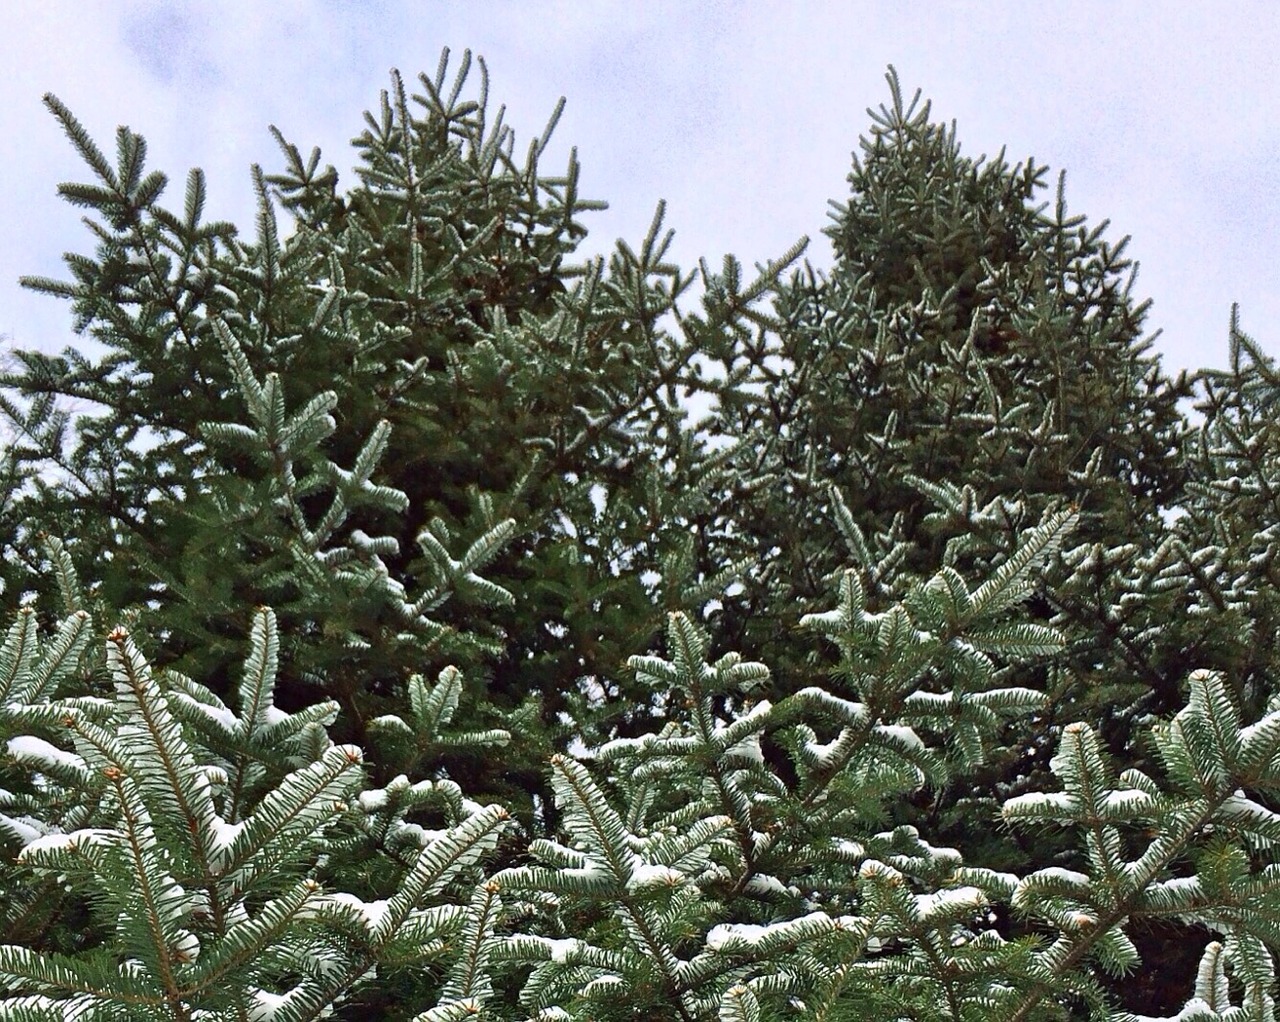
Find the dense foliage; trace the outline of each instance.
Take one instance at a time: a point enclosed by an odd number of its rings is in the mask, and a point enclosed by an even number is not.
[[[559,111],[521,159],[466,57],[451,79],[446,52],[435,75],[392,82],[359,138],[355,187],[280,136],[281,172],[252,171],[259,204],[255,240],[202,218],[206,183],[191,171],[180,212],[160,205],[167,178],[145,168],[145,141],[121,127],[113,163],[57,98],[45,100],[94,176],[59,191],[88,212],[94,252],[67,256],[71,279],[24,282],[70,301],[82,342],[59,355],[14,349],[0,383],[6,431],[0,505],[5,638],[0,668],[0,1019],[167,1020],[825,1020],[1274,1019],[1274,953],[1280,949],[1280,685],[1280,565],[1280,374],[1232,320],[1229,369],[1169,379],[1152,349],[1123,248],[1043,194],[1046,169],[971,158],[892,75],[828,232],[836,253],[828,273],[800,262],[805,241],[748,280],[732,257],[718,274],[671,265],[661,205],[643,242],[575,263],[585,233],[576,154],[559,177],[541,167]]]

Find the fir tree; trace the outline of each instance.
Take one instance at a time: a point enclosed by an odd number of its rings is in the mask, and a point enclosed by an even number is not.
[[[74,562],[91,572],[108,607],[144,607],[160,660],[228,692],[232,664],[249,625],[245,607],[268,602],[281,617],[292,649],[281,704],[301,706],[320,688],[341,705],[343,738],[363,742],[365,722],[401,696],[410,673],[458,660],[485,696],[483,728],[513,717],[529,738],[509,768],[509,796],[537,785],[541,761],[568,710],[582,728],[590,725],[589,697],[662,630],[645,575],[678,556],[686,523],[664,494],[674,485],[706,502],[701,449],[682,428],[678,389],[695,347],[732,328],[740,312],[674,334],[658,324],[692,280],[666,261],[661,205],[644,243],[574,268],[564,263],[585,234],[578,215],[601,204],[579,198],[576,155],[562,176],[548,176],[540,164],[560,109],[519,163],[510,129],[489,117],[485,66],[477,98],[464,97],[470,54],[449,82],[447,52],[414,96],[397,74],[357,140],[360,184],[340,194],[336,174],[277,135],[287,164],[284,174],[252,173],[259,200],[256,242],[243,242],[229,223],[203,223],[204,179],[192,171],[181,215],[159,205],[166,176],[144,172],[145,141],[121,127],[114,168],[68,109],[52,96],[45,100],[98,181],[61,187],[63,197],[92,211],[96,255],[68,257],[74,280],[27,279],[27,286],[71,300],[78,329],[107,347],[106,354],[16,352],[3,407],[16,438],[9,475],[32,482],[5,507],[13,565],[38,563],[37,531],[65,537]],[[55,399],[90,403],[102,412],[72,420]],[[505,786],[486,760],[474,760],[489,786]],[[287,239],[278,222],[277,205],[293,217]],[[474,582],[480,566],[489,567],[493,584]],[[643,705],[641,694],[626,692],[622,705]]]
[[[645,242],[579,267],[567,264],[583,238],[576,157],[561,178],[542,175],[550,126],[519,161],[486,92],[464,99],[470,56],[450,81],[446,58],[413,96],[397,74],[359,139],[360,183],[351,190],[281,137],[283,172],[256,171],[257,240],[202,220],[204,179],[193,171],[181,215],[159,205],[165,176],[146,172],[143,138],[122,127],[113,165],[64,106],[46,101],[97,179],[61,190],[92,213],[97,252],[69,258],[73,280],[28,283],[71,300],[77,324],[106,354],[15,352],[0,397],[11,435],[0,483],[8,628],[0,662],[0,1018],[172,1020],[813,1020],[1274,1020],[1280,704],[1273,680],[1277,373],[1233,317],[1229,370],[1169,382],[1150,351],[1124,253],[1064,210],[1035,205],[1044,170],[962,158],[954,135],[892,86],[836,215],[834,271],[781,278],[799,247],[746,281],[736,260],[694,275],[668,263],[660,208]],[[690,424],[682,401],[698,389],[717,398],[711,421]],[[1195,383],[1203,419],[1189,423],[1176,404]]]
[[[1165,516],[1186,501],[1188,425],[1177,403],[1192,392],[1187,378],[1167,379],[1143,329],[1149,305],[1133,296],[1136,268],[1105,230],[1067,212],[1064,175],[1051,202],[1044,202],[1047,167],[963,155],[954,126],[933,121],[929,104],[906,97],[890,68],[891,103],[869,112],[874,124],[855,155],[848,200],[835,206],[828,233],[836,257],[829,273],[798,272],[775,301],[774,319],[720,353],[725,379],[710,430],[739,438],[744,477],[769,481],[742,492],[708,561],[757,554],[757,567],[715,620],[722,641],[769,661],[784,689],[812,669],[793,626],[852,557],[874,604],[887,604],[943,566],[984,573],[1008,556],[1020,531],[1049,509],[1073,506],[1080,516],[1073,543],[1047,573],[1035,600],[1035,617],[1062,630],[1065,646],[1027,681],[1052,695],[1046,709],[1020,724],[965,788],[917,807],[948,840],[983,842],[973,831],[973,790],[994,800],[999,789],[1044,776],[1064,725],[1087,719],[1112,750],[1136,754],[1142,714],[1172,714],[1183,704],[1185,679],[1195,668],[1220,666],[1180,652],[1155,631],[1129,580],[1146,572],[1166,539]],[[1049,862],[1063,848],[1018,848],[998,839],[984,853],[992,866]],[[903,822],[920,821],[904,806]]]
[[[891,103],[878,109],[849,176],[851,197],[833,211],[834,266],[829,273],[798,272],[778,298],[774,318],[721,353],[727,376],[710,429],[741,439],[749,474],[773,481],[744,495],[734,517],[734,539],[754,552],[781,551],[722,615],[728,640],[757,642],[751,630],[782,636],[769,617],[778,608],[820,599],[826,579],[855,555],[879,598],[890,598],[943,564],[983,568],[1007,554],[1014,534],[1050,506],[1073,504],[1080,510],[1077,543],[1150,544],[1162,511],[1180,501],[1185,473],[1178,446],[1186,425],[1175,404],[1189,393],[1185,380],[1167,381],[1142,327],[1148,306],[1131,295],[1135,268],[1104,232],[1067,213],[1063,177],[1054,203],[1041,203],[1047,169],[1031,161],[1011,167],[1002,152],[992,160],[963,156],[954,128],[931,121],[929,104],[906,100],[891,68]],[[1054,610],[1067,602],[1080,633],[1099,633],[1094,594],[1055,585]],[[834,500],[846,525],[839,535],[826,526]],[[1073,660],[1087,661],[1096,651],[1082,649]]]

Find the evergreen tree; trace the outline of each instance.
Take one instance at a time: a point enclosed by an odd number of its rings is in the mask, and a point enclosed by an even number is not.
[[[602,691],[629,654],[644,650],[662,628],[646,575],[680,554],[684,526],[666,491],[705,492],[702,453],[683,430],[678,387],[696,346],[733,327],[740,314],[729,312],[690,335],[658,325],[692,280],[666,261],[661,205],[644,244],[574,268],[563,263],[586,233],[576,217],[600,204],[579,198],[576,155],[563,176],[546,176],[540,164],[560,109],[519,164],[509,128],[489,120],[485,69],[477,99],[463,98],[472,59],[468,53],[450,84],[447,50],[434,77],[422,76],[412,97],[398,74],[358,139],[360,185],[341,195],[336,174],[280,137],[285,173],[252,172],[259,203],[256,242],[243,242],[229,223],[201,223],[205,180],[192,170],[181,215],[158,204],[167,178],[144,171],[145,141],[119,128],[115,168],[59,100],[45,99],[98,181],[61,186],[63,197],[92,211],[97,253],[67,257],[74,280],[26,279],[27,286],[71,300],[78,329],[107,347],[104,354],[16,352],[3,406],[15,437],[9,475],[29,481],[5,505],[10,572],[39,563],[38,533],[65,536],[74,564],[91,573],[108,608],[141,607],[159,659],[227,693],[252,606],[267,602],[281,616],[291,647],[281,704],[296,709],[320,689],[341,705],[340,737],[362,743],[365,722],[402,697],[409,674],[455,661],[466,665],[490,726],[505,721],[528,732],[504,782],[482,757],[466,765],[512,796],[536,786],[552,734],[592,724],[589,697]],[[64,400],[89,403],[101,413],[70,419]],[[287,239],[277,223],[277,202],[293,217]],[[622,705],[646,701],[628,690]]]
[[[508,130],[489,120],[486,85],[464,100],[470,57],[450,82],[446,57],[413,97],[397,74],[367,123],[355,189],[280,137],[285,170],[252,175],[260,199],[256,241],[202,220],[204,178],[193,171],[181,215],[159,205],[164,175],[144,172],[145,142],[122,127],[114,166],[62,104],[46,100],[98,180],[61,189],[94,215],[95,255],[69,257],[73,281],[28,281],[64,298],[104,354],[15,352],[0,395],[7,426],[0,520],[8,629],[0,657],[0,1019],[171,1020],[811,1020],[1274,1020],[1280,722],[1274,651],[1277,372],[1233,318],[1229,370],[1169,382],[1151,351],[1122,250],[1064,211],[1035,205],[1044,170],[962,158],[954,135],[891,86],[831,231],[838,257],[831,274],[784,274],[800,247],[746,281],[736,261],[693,275],[667,263],[661,208],[644,243],[580,267],[576,158],[562,178],[541,174],[550,126],[517,163]],[[712,419],[690,424],[682,402],[697,390],[716,398]],[[1195,385],[1203,419],[1191,424],[1176,405]],[[699,275],[705,291],[698,312],[680,304]]]
[[[1149,304],[1132,296],[1136,268],[1100,226],[1067,212],[1064,177],[1059,176],[1055,202],[1043,202],[1047,168],[963,155],[954,125],[936,123],[918,93],[908,101],[890,68],[891,103],[875,111],[849,176],[851,196],[833,209],[833,269],[796,273],[777,298],[773,318],[717,355],[724,369],[710,430],[738,439],[743,478],[760,481],[743,491],[707,561],[754,555],[758,567],[715,619],[718,637],[771,663],[781,693],[804,683],[813,666],[794,626],[852,558],[874,605],[886,605],[943,566],[985,573],[1009,555],[1021,530],[1051,509],[1072,507],[1080,516],[1073,544],[1047,573],[1033,609],[1038,619],[1062,629],[1065,647],[1026,682],[1051,693],[1050,705],[1007,736],[1007,751],[996,755],[961,789],[928,801],[929,824],[950,840],[983,841],[971,798],[1045,777],[1064,725],[1087,719],[1111,749],[1133,756],[1142,713],[1171,714],[1182,704],[1186,676],[1207,664],[1122,621],[1135,594],[1121,583],[1141,571],[1165,540],[1165,516],[1186,497],[1188,425],[1177,404],[1192,392],[1185,376],[1169,381],[1142,330]],[[985,852],[990,865],[1029,864],[1063,849],[1020,849],[998,839]]]
[[[1108,549],[1150,541],[1162,511],[1180,500],[1185,472],[1178,447],[1186,426],[1175,402],[1189,393],[1186,380],[1167,381],[1141,330],[1149,303],[1137,303],[1131,293],[1135,269],[1099,227],[1067,214],[1062,177],[1052,206],[1040,202],[1046,167],[963,156],[954,129],[931,121],[929,104],[905,100],[891,68],[892,103],[869,113],[875,122],[849,177],[852,196],[833,212],[834,267],[825,275],[806,268],[781,292],[773,319],[718,354],[726,372],[711,430],[740,439],[749,477],[767,477],[735,506],[733,539],[754,553],[781,551],[722,614],[724,634],[757,644],[788,633],[770,615],[796,620],[851,555],[859,559],[877,598],[890,599],[943,564],[989,566],[1012,549],[1011,536],[1051,506],[1075,505],[1080,513],[1077,542],[1103,542]],[[1081,632],[1098,633],[1098,621],[1072,604]],[[827,527],[834,500],[847,524],[841,535]],[[1088,602],[1086,595],[1055,587],[1054,602]]]

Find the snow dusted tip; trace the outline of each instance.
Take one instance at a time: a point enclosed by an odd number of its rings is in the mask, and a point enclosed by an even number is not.
[[[986,906],[988,902],[986,894],[977,887],[966,886],[957,888],[947,889],[927,894],[918,894],[914,896],[915,907],[921,922],[928,922],[939,916],[945,917],[957,913],[964,914]]]
[[[46,834],[46,825],[29,817],[12,817],[0,812],[0,835],[9,834],[22,845],[28,845]],[[0,790],[0,798],[7,794]]]
[[[642,864],[636,866],[627,884],[629,890],[639,890],[647,888],[662,886],[673,887],[681,886],[686,882],[686,878],[681,871],[673,867],[665,865],[659,865]]]
[[[756,947],[765,942],[776,938],[799,940],[811,939],[820,932],[829,932],[842,926],[843,920],[836,920],[822,911],[816,911],[802,917],[763,925],[738,923],[720,924],[710,930],[706,938],[706,946],[713,951],[745,950]]]
[[[565,963],[570,955],[576,953],[582,946],[582,942],[576,938],[555,938],[539,937],[535,939],[549,951],[551,961],[558,963]]]
[[[288,1014],[293,1002],[300,997],[300,988],[295,988],[287,994],[281,995],[262,990],[256,990],[252,992],[252,1001],[249,1018],[251,1022],[273,1022],[282,1015]]]
[[[56,766],[82,771],[87,770],[87,765],[82,757],[53,745],[49,742],[34,736],[25,735],[12,738],[7,743],[8,753],[21,763],[42,766]]]
[[[354,895],[346,892],[337,892],[322,895],[313,908],[306,913],[311,917],[327,908],[331,908],[358,920],[361,926],[371,935],[377,935],[387,913],[389,902],[384,899],[371,902],[366,902]]]
[[[462,1022],[462,1020],[479,1017],[483,1009],[481,1002],[474,998],[448,1001],[416,1017],[415,1022]]]
[[[764,874],[754,874],[748,881],[744,889],[749,894],[768,897],[785,896],[791,892],[776,876]]]
[[[1163,1017],[1136,1015],[1129,1016],[1132,1022],[1192,1022],[1192,1020],[1212,1020],[1226,1017],[1215,1012],[1208,1003],[1198,997],[1192,997],[1175,1016]]]
[[[19,854],[20,862],[45,852],[71,851],[95,844],[106,845],[119,841],[121,837],[118,831],[109,829],[89,828],[66,834],[52,834],[37,839],[26,845]]]

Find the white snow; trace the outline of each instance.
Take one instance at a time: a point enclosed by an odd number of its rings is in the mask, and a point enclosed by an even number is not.
[[[667,865],[655,864],[640,864],[635,867],[627,885],[629,891],[648,887],[665,885],[671,887],[681,886],[687,879],[679,870]]]
[[[751,924],[719,924],[710,930],[706,939],[706,946],[714,952],[736,947],[753,947],[769,937],[797,929],[800,924],[817,919],[830,921],[831,917],[820,911],[799,918],[765,925]]]
[[[1046,867],[1029,875],[1027,879],[1034,877],[1059,880],[1075,886],[1086,887],[1090,884],[1090,878],[1084,873],[1059,867]]]
[[[210,824],[210,829],[214,835],[211,844],[211,850],[216,858],[215,860],[219,865],[224,861],[234,841],[246,826],[247,821],[230,824],[215,815]]]
[[[388,837],[398,840],[408,837],[420,848],[425,848],[446,834],[444,830],[427,829],[417,824],[404,821],[394,821],[388,829]]]
[[[1223,802],[1220,812],[1230,821],[1270,829],[1280,827],[1280,816],[1259,803],[1245,796],[1242,791],[1238,790]]]
[[[376,932],[385,916],[388,908],[388,901],[384,899],[372,902],[365,902],[354,895],[346,892],[338,892],[323,896],[327,904],[341,905],[353,910],[361,917],[363,924],[370,933]]]
[[[764,759],[759,734],[749,736],[730,748],[725,750],[725,755],[747,760],[757,765],[764,766]]]
[[[229,779],[224,768],[214,765],[197,766],[198,775],[206,791],[210,788],[221,788],[227,786]]]
[[[814,741],[807,741],[804,745],[804,752],[807,757],[812,757],[817,768],[821,769],[829,766],[838,753],[841,742],[850,734],[849,729],[845,727],[835,739],[825,743]]]
[[[877,725],[874,730],[876,734],[891,737],[904,744],[914,751],[924,751],[925,745],[912,728],[900,725]]]
[[[292,991],[286,995],[280,995],[261,990],[257,990],[252,993],[253,1001],[250,1017],[250,1022],[270,1022],[286,1009],[292,996]]]
[[[28,817],[20,818],[11,817],[0,813],[0,830],[7,830],[20,841],[23,845],[27,845],[41,837],[44,832],[31,825],[36,822]]]
[[[175,693],[185,705],[200,712],[227,731],[233,733],[239,732],[240,722],[230,710],[224,705],[212,705],[198,701],[182,693]]]
[[[388,796],[385,789],[374,789],[362,792],[358,797],[360,808],[366,813],[373,813],[385,807],[388,801]]]
[[[654,739],[652,735],[647,735],[637,738],[616,738],[606,742],[590,753],[593,757],[606,757],[641,750]],[[576,756],[576,758],[590,758],[588,757]]]
[[[1254,740],[1256,735],[1264,729],[1274,726],[1278,717],[1280,717],[1280,711],[1272,710],[1255,723],[1242,728],[1240,734],[1243,743],[1247,748]]]
[[[184,929],[179,931],[178,938],[170,948],[171,953],[179,955],[184,962],[191,962],[198,958],[201,948],[199,940],[192,932]]]
[[[893,831],[883,831],[876,834],[874,839],[893,845],[897,832],[904,831],[917,846],[904,853],[897,853],[887,856],[888,861],[906,872],[911,872],[913,866],[923,858],[940,865],[959,865],[962,860],[961,852],[953,848],[942,846],[933,846],[919,837],[918,829],[908,825]]]
[[[19,760],[34,761],[42,765],[53,764],[79,770],[88,769],[83,757],[57,747],[46,741],[34,736],[18,736],[9,740],[7,744],[10,755]]]
[[[601,881],[607,879],[609,875],[598,863],[588,862],[585,866],[563,869],[559,872],[562,876],[591,881]]]
[[[922,922],[926,922],[934,916],[959,908],[970,910],[987,905],[986,895],[979,888],[969,886],[947,889],[927,894],[918,894],[914,896],[915,907]]]
[[[763,874],[754,874],[745,886],[745,892],[759,895],[778,894],[786,895],[789,891],[776,876]]]
[[[1102,801],[1102,805],[1105,809],[1130,813],[1137,813],[1153,807],[1154,803],[1149,794],[1138,789],[1129,788],[1107,792]]]
[[[931,692],[924,690],[918,690],[909,694],[904,701],[914,711],[920,711],[938,713],[943,713],[949,710],[954,699],[954,693],[950,691],[939,693]]]
[[[816,687],[807,687],[796,693],[794,698],[811,700],[832,711],[840,719],[851,724],[860,720],[866,715],[866,709],[864,703],[851,701],[836,696],[824,689]]]
[[[562,963],[566,962],[569,955],[578,951],[581,946],[581,941],[576,938],[552,938],[540,937],[536,938],[549,950],[553,962]]]
[[[1219,1017],[1211,1008],[1208,1003],[1196,996],[1186,1003],[1176,1016],[1166,1017],[1145,1016],[1139,1015],[1131,1016],[1133,1022],[1185,1022],[1190,1019],[1197,1018],[1212,1018]]]
[[[756,703],[745,713],[736,719],[733,723],[739,723],[744,720],[751,720],[767,716],[772,710],[772,703],[768,700],[761,700]]]
[[[1166,891],[1172,893],[1179,892],[1186,896],[1193,896],[1201,892],[1201,886],[1197,877],[1178,877],[1151,885],[1147,890],[1148,895],[1158,890]]]
[[[48,850],[70,850],[92,844],[107,844],[119,841],[120,835],[116,830],[88,828],[65,834],[52,834],[37,839],[24,847],[19,856],[20,860],[31,854]]]
[[[590,996],[601,991],[613,991],[624,989],[626,985],[620,977],[614,974],[603,974],[583,986],[580,992],[582,996]]]
[[[1024,813],[1037,816],[1072,815],[1079,804],[1077,798],[1069,793],[1035,792],[1017,796],[1006,801],[1001,812],[1007,816],[1015,816]]]

